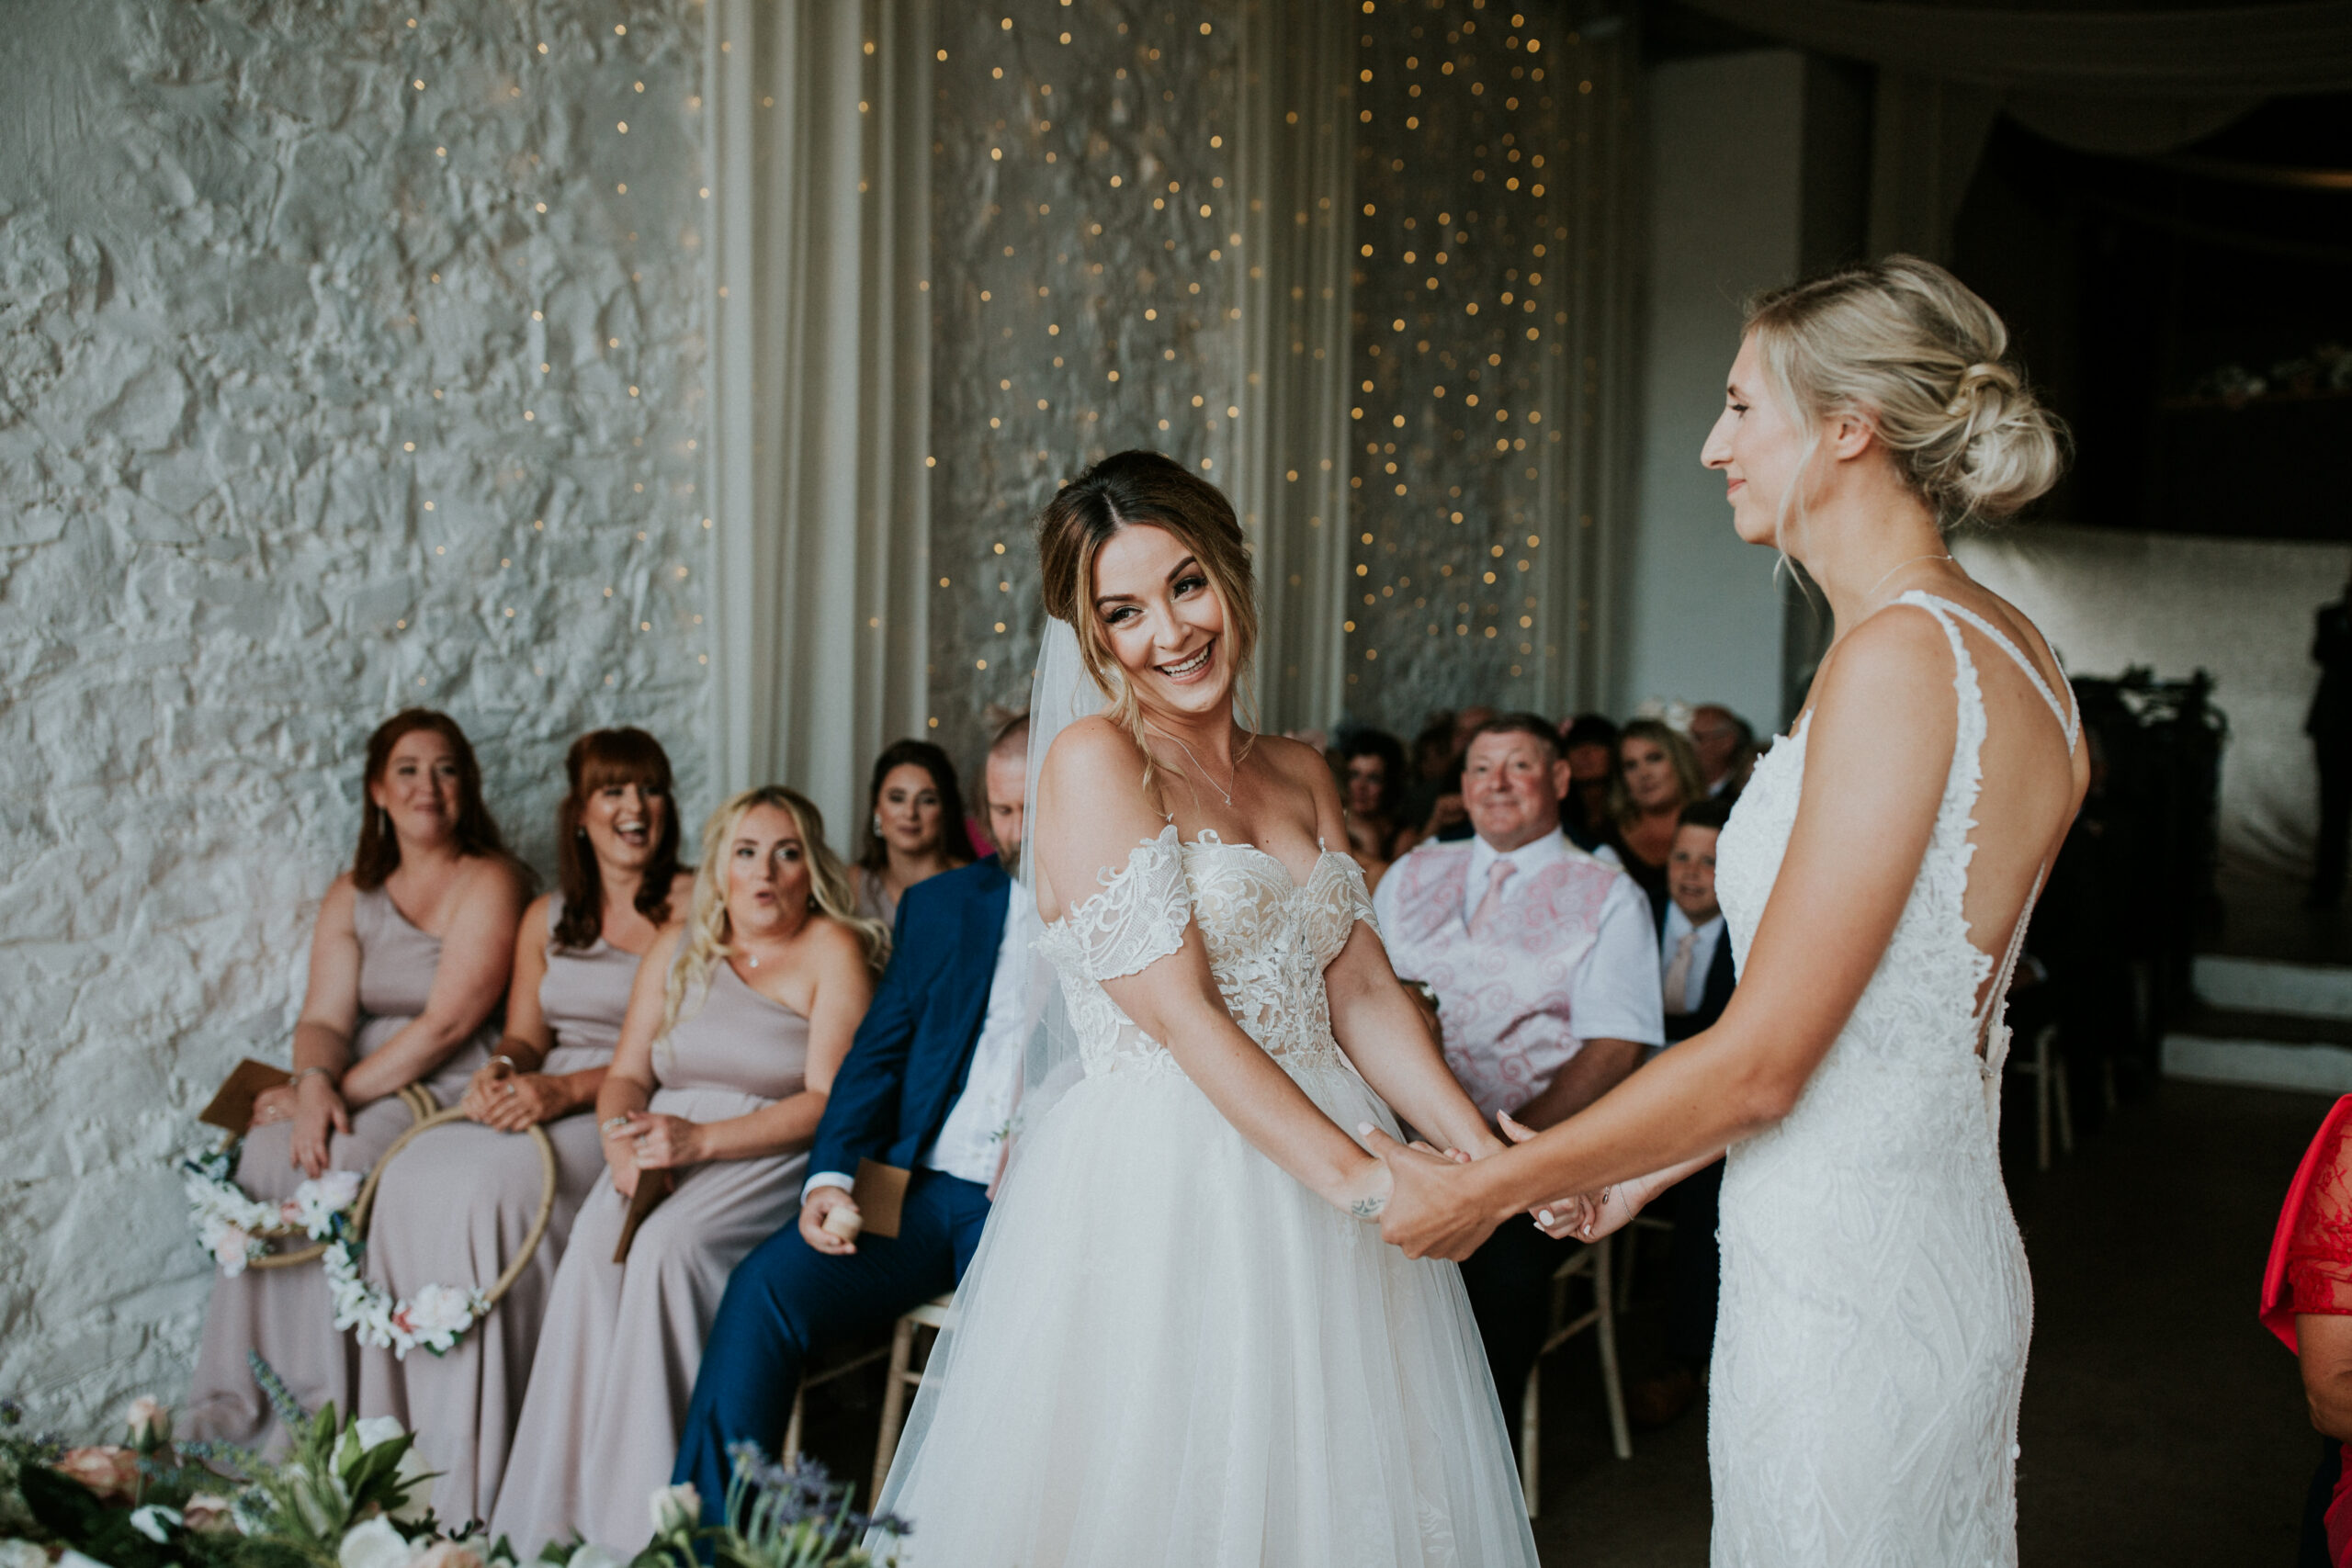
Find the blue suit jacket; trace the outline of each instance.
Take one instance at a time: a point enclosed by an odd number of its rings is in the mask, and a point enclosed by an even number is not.
[[[1007,913],[1010,880],[994,856],[908,887],[898,907],[891,959],[831,1089],[807,1168],[854,1176],[862,1157],[909,1169],[936,1136],[963,1089],[987,1008]]]

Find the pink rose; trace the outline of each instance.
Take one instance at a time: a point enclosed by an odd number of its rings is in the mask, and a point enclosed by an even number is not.
[[[121,1498],[127,1502],[136,1496],[141,1481],[138,1454],[121,1446],[107,1445],[77,1448],[67,1451],[53,1466],[61,1472],[81,1483],[101,1499]]]
[[[172,1429],[172,1415],[169,1407],[153,1397],[142,1395],[133,1400],[126,1411],[124,1418],[130,1444],[144,1452],[169,1441]]]
[[[224,1530],[233,1527],[232,1506],[228,1498],[209,1493],[198,1493],[190,1496],[183,1510],[183,1523],[187,1529],[200,1532]]]
[[[437,1540],[412,1561],[408,1568],[484,1568],[482,1559],[469,1547],[459,1543],[444,1540]]]

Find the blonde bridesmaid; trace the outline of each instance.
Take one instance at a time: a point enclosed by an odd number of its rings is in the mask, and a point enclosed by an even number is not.
[[[649,1539],[648,1495],[667,1483],[702,1347],[729,1272],[751,1248],[797,1215],[802,1168],[834,1076],[868,1004],[886,939],[879,925],[853,914],[847,876],[824,840],[820,814],[796,792],[771,785],[732,797],[707,822],[690,920],[659,938],[639,968],[620,1043],[596,1106],[607,1168],[582,1206],[557,1280],[492,1529],[526,1553],[573,1536],[627,1553]],[[640,1222],[622,1263],[615,1260],[632,1196],[645,1179],[674,1180],[674,1190]]]
[[[432,1506],[451,1525],[487,1516],[504,1469],[551,1284],[577,1210],[604,1168],[594,1108],[620,1034],[639,959],[691,899],[691,878],[678,869],[679,829],[670,762],[658,741],[641,729],[617,728],[582,735],[566,756],[568,790],[558,810],[559,890],[538,897],[521,917],[503,1037],[496,1055],[475,1072],[460,1104],[469,1119],[427,1132],[389,1168],[377,1195],[366,1264],[368,1276],[398,1298],[433,1282],[489,1287],[526,1241],[547,1184],[531,1128],[544,1129],[558,1158],[554,1201],[542,1240],[493,1312],[444,1355],[360,1347],[358,1396],[361,1414],[394,1416],[417,1434],[418,1450],[437,1472]]]
[[[308,988],[292,1044],[294,1081],[258,1096],[234,1179],[255,1198],[281,1199],[330,1168],[364,1174],[413,1119],[396,1096],[413,1083],[453,1104],[494,1043],[526,881],[481,800],[479,765],[462,729],[445,714],[409,708],[379,726],[368,742],[363,820],[352,869],[330,885],[313,931]],[[351,1408],[356,1359],[348,1337],[334,1328],[328,1283],[316,1262],[216,1280],[188,1401],[190,1436],[252,1446],[282,1447],[285,1434],[250,1371],[249,1353],[259,1353],[305,1407]]]

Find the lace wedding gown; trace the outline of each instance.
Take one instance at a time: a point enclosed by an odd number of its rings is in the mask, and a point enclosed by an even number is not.
[[[1396,1119],[1342,1058],[1331,1035],[1322,972],[1372,910],[1360,871],[1347,856],[1325,852],[1301,886],[1271,854],[1210,835],[1182,844],[1171,825],[1043,937],[1079,1037],[1086,1077],[1027,1130],[957,1301],[957,1324],[942,1337],[880,1505],[913,1524],[905,1560],[922,1568],[1351,1568],[1451,1564],[1477,1568],[1536,1562],[1505,1427],[1456,1269],[1411,1259],[1296,1182],[1242,1138],[1168,1054],[1122,1014],[1101,986],[1176,950],[1188,921],[1197,923],[1232,1017],[1344,1129],[1369,1120],[1396,1134]]]
[[[1967,622],[2028,672],[2075,745],[2078,722],[2007,637],[1962,606],[1915,591],[1896,601],[1926,610],[1945,628],[1956,661],[1957,739],[1930,843],[1887,951],[1842,1032],[1784,1122],[1729,1149],[1721,1196],[1722,1295],[1709,1400],[1714,1566],[2014,1564],[2016,1438],[2031,1314],[2027,1263],[1998,1168],[1996,1100],[2008,1033],[1999,1008],[2032,908],[2030,897],[1984,1005],[1976,999],[1995,964],[1970,942],[1963,911],[1986,719],[1976,673],[1958,623]],[[1806,737],[1803,722],[1759,761],[1718,847],[1717,891],[1741,966],[1775,881],[1797,813]]]

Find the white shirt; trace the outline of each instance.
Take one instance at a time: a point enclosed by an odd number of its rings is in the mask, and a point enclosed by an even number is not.
[[[1702,925],[1695,927],[1679,905],[1668,903],[1659,947],[1661,979],[1671,964],[1684,934],[1696,931],[1681,1010],[1686,1013],[1697,1011],[1703,999],[1707,976],[1713,963],[1717,945],[1724,936],[1724,921],[1720,912]]]
[[[1604,903],[1595,940],[1569,982],[1569,1003],[1577,1034],[1582,1039],[1611,1038],[1653,1045],[1664,1043],[1660,977],[1653,917],[1646,896],[1631,878],[1621,874]],[[1484,897],[1490,866],[1508,857],[1517,869],[1502,888],[1506,906],[1530,883],[1530,874],[1563,858],[1591,858],[1556,830],[1503,855],[1480,837],[1473,837],[1464,885],[1464,924]],[[1374,897],[1375,918],[1384,929],[1394,927],[1400,882],[1385,876]]]
[[[1030,948],[1037,920],[1035,907],[1016,880],[1008,889],[1008,907],[987,1007],[962,1093],[952,1106],[933,1144],[918,1157],[921,1165],[985,1186],[996,1177],[1002,1138],[1017,1100],[1024,1043],[1037,1016],[1028,993],[1032,964]],[[821,1187],[854,1188],[851,1175],[826,1170],[808,1177],[803,1197]]]

